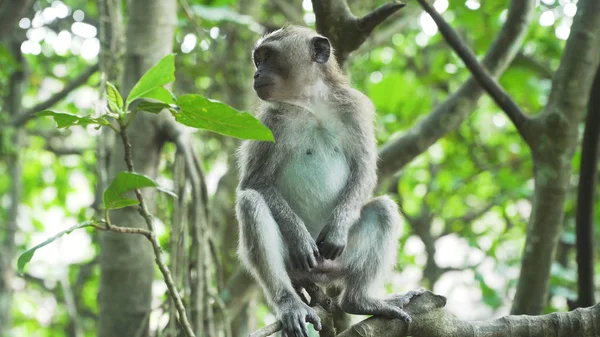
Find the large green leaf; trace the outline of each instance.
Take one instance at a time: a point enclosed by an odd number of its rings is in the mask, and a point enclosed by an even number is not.
[[[57,124],[57,128],[67,128],[71,126],[82,126],[84,127],[88,125],[109,125],[109,121],[104,118],[105,117],[93,118],[89,116],[85,116],[81,117],[73,114],[67,113],[62,113],[56,112],[50,110],[46,110],[35,113],[37,117],[49,116],[53,118]]]
[[[253,116],[245,112],[240,112],[229,106],[220,102],[208,99],[200,95],[191,94],[182,96],[177,99],[177,104],[180,108],[179,112],[174,114],[177,121],[185,125],[192,127],[209,130],[218,133],[243,139],[274,141],[271,131]]]
[[[106,209],[117,209],[140,204],[137,199],[128,198],[122,195],[130,191],[146,187],[154,187],[173,196],[177,196],[174,193],[159,187],[158,183],[146,176],[135,172],[127,172],[119,172],[115,178],[104,192],[103,199],[104,205]]]
[[[18,273],[22,274],[27,263],[29,263],[37,249],[41,248],[45,246],[59,238],[64,235],[72,232],[73,230],[90,226],[93,226],[94,221],[86,221],[86,222],[73,226],[49,238],[43,242],[29,249],[24,252],[18,257],[17,265]]]
[[[174,54],[169,54],[162,59],[153,67],[146,72],[135,85],[130,92],[126,100],[127,105],[138,98],[144,97],[155,89],[172,82],[175,80],[174,71],[175,73]]]

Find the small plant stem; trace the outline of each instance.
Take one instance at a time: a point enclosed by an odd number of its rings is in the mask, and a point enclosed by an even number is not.
[[[146,222],[148,229],[125,227],[112,225],[108,216],[108,210],[105,211],[107,229],[112,231],[121,233],[140,234],[145,236],[151,243],[154,251],[155,261],[159,268],[162,274],[168,289],[169,294],[173,300],[178,313],[178,318],[187,337],[195,337],[193,330],[187,318],[186,310],[178,292],[170,271],[166,265],[162,249],[155,233],[152,217],[147,208],[143,197],[139,189],[135,189],[134,191],[139,202],[139,212]],[[124,159],[129,172],[135,172],[132,156],[131,145],[128,138],[127,131],[127,127],[135,116],[133,114],[127,122],[120,118],[119,123],[120,128],[119,132],[124,148]]]

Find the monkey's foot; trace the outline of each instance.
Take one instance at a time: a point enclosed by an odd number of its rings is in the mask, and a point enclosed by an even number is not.
[[[306,327],[305,322],[309,322],[313,324],[315,330],[320,331],[322,327],[320,320],[315,310],[302,302],[297,302],[297,300],[290,300],[279,304],[279,317],[282,324],[282,330],[285,336],[292,337],[308,337],[308,330]]]
[[[384,301],[388,303],[397,307],[403,311],[405,305],[409,303],[411,299],[422,294],[426,292],[426,290],[421,288],[422,289],[412,290],[404,294],[396,294],[389,297]],[[410,323],[411,319],[405,312],[406,316],[405,320]]]
[[[343,311],[350,314],[363,315],[383,316],[383,317],[400,319],[406,322],[410,322],[411,320],[410,316],[403,310],[401,306],[397,304],[399,301],[393,301],[370,298],[345,297],[340,301],[340,306]]]

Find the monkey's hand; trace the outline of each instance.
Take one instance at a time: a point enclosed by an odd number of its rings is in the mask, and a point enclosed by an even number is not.
[[[305,322],[309,322],[313,324],[315,330],[320,331],[322,327],[320,319],[315,310],[300,301],[287,301],[280,305],[278,309],[283,331],[285,337],[308,337],[308,331]]]
[[[319,256],[319,250],[314,240],[309,236],[289,243],[288,246],[290,258],[290,263],[292,268],[296,270],[305,271],[309,271],[313,268],[317,266],[317,260]]]
[[[324,258],[328,259],[333,260],[340,256],[344,250],[347,243],[348,237],[348,230],[338,224],[334,222],[329,222],[322,230],[317,238],[316,242],[320,253]]]

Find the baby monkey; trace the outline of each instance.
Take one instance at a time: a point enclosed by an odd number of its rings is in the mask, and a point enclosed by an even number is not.
[[[239,149],[240,181],[238,188],[236,211],[240,227],[239,257],[261,285],[269,302],[276,310],[286,337],[308,336],[305,322],[311,322],[318,331],[321,324],[316,312],[302,301],[292,283],[309,280],[325,287],[335,286],[342,290],[338,304],[347,314],[378,315],[411,321],[402,306],[421,291],[412,291],[403,295],[380,300],[369,293],[372,288],[381,288],[385,277],[392,269],[395,263],[401,220],[396,204],[387,196],[371,198],[376,182],[377,151],[373,125],[374,107],[367,97],[351,87],[336,61],[329,40],[310,29],[296,26],[288,26],[262,37],[255,45],[253,56],[255,66],[254,89],[261,101],[255,115],[273,132],[276,142],[244,141]]]

